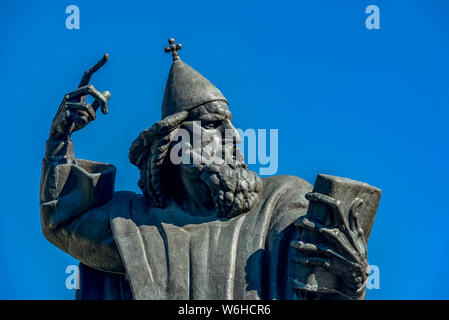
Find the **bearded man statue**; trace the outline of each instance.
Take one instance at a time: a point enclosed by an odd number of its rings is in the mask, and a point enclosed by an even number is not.
[[[314,191],[308,182],[294,176],[273,176],[262,179],[254,172],[249,170],[236,146],[241,140],[232,123],[232,117],[227,100],[215,86],[179,58],[180,45],[170,38],[166,52],[172,52],[173,59],[164,94],[161,120],[141,133],[130,148],[129,159],[140,171],[139,185],[143,194],[114,190],[115,166],[75,158],[71,135],[95,119],[97,109],[107,112],[108,91],[100,92],[88,83],[92,74],[107,61],[107,55],[96,65],[85,73],[78,89],[65,96],[53,121],[43,162],[40,197],[43,235],[53,244],[79,261],[80,282],[75,299],[361,299],[365,296],[367,273],[366,235],[356,214],[362,200],[348,208],[342,200]],[[306,214],[310,203],[329,209],[337,227],[331,227]],[[321,268],[314,275],[317,285],[309,285],[312,268]],[[85,101],[87,94],[96,98],[91,105]],[[222,138],[218,140],[200,138],[205,136]],[[320,284],[320,279],[327,279],[326,286]]]

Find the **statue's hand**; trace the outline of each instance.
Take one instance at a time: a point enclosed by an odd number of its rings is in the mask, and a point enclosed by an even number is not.
[[[331,208],[335,216],[336,228],[330,228],[323,225],[306,217],[301,218],[295,225],[301,230],[308,230],[324,241],[319,241],[327,245],[319,245],[312,243],[306,243],[302,241],[293,241],[290,245],[303,253],[294,262],[313,267],[321,267],[328,271],[339,280],[340,288],[323,288],[322,293],[338,294],[342,299],[351,299],[364,298],[366,282],[368,274],[367,248],[363,230],[360,226],[358,215],[358,210],[363,201],[357,197],[350,207],[348,214],[345,214],[341,201],[319,193],[308,193],[305,198],[310,201],[317,202]],[[299,290],[310,291],[306,288],[296,288]],[[320,293],[319,287],[314,293]]]
[[[73,132],[81,129],[96,118],[96,110],[100,105],[103,113],[107,113],[107,101],[110,96],[109,90],[101,93],[94,88],[93,85],[87,85],[65,95],[51,126],[50,134],[50,138],[61,140],[67,139]],[[95,99],[92,105],[84,101],[87,95],[92,95]]]

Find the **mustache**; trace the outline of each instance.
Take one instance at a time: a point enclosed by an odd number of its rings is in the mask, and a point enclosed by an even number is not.
[[[197,148],[195,149],[189,144],[184,145],[184,150],[186,157],[190,162],[192,164],[207,166],[214,164],[215,165],[229,165],[231,166],[248,168],[247,164],[245,164],[244,155],[235,144],[227,142],[220,145],[214,144],[213,143],[206,145],[201,148]]]

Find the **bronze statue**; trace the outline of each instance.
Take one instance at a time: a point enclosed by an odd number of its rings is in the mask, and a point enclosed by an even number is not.
[[[42,230],[46,238],[59,248],[80,261],[80,288],[76,293],[76,299],[363,299],[365,295],[368,263],[366,245],[380,198],[380,190],[360,182],[326,175],[319,175],[313,189],[311,184],[295,176],[273,176],[262,179],[247,167],[236,145],[239,141],[227,100],[215,86],[178,57],[181,45],[170,39],[165,51],[172,53],[173,59],[163,99],[161,120],[142,132],[132,144],[128,158],[140,171],[139,185],[143,195],[114,190],[115,166],[75,158],[71,135],[95,120],[98,107],[106,114],[109,91],[100,92],[89,84],[90,78],[107,60],[107,55],[85,74],[77,90],[65,95],[52,124],[43,162],[40,197]],[[232,161],[206,163],[201,155],[206,150],[211,155],[215,151],[205,142],[195,143],[195,131],[224,137],[226,131],[234,134],[232,139],[223,139],[223,146]],[[172,138],[181,129],[188,133],[192,141],[184,142],[182,151],[188,162],[174,163],[170,156],[178,141]],[[91,105],[84,100],[88,94],[96,98]]]

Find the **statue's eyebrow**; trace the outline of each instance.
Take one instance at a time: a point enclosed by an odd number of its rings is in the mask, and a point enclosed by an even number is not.
[[[213,105],[203,105],[196,108],[190,111],[189,120],[214,121],[228,119],[232,119],[232,115],[229,109],[222,106],[218,106],[211,104]]]
[[[203,121],[214,121],[223,120],[227,117],[223,114],[217,113],[207,113],[209,114],[204,114],[199,116],[198,120]]]

